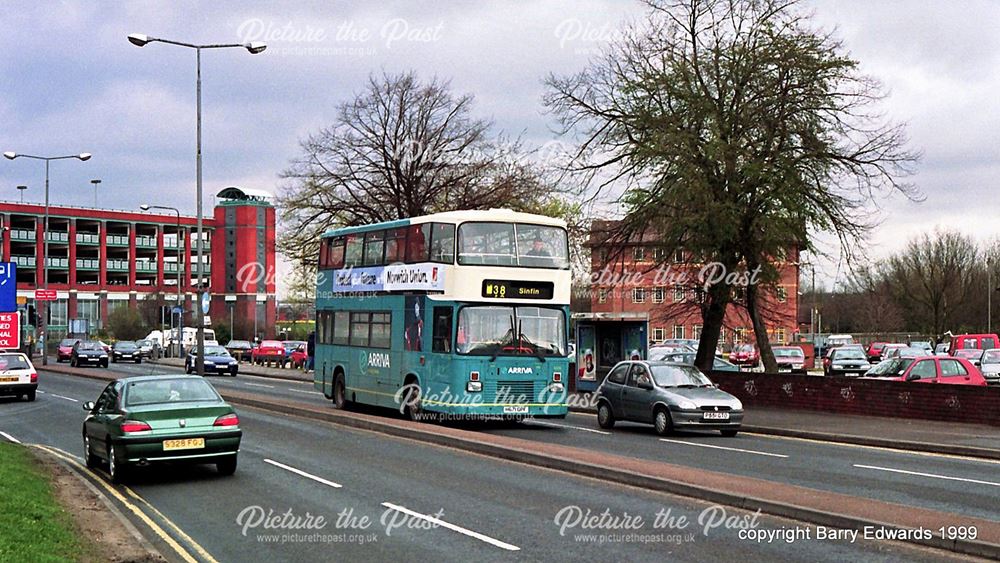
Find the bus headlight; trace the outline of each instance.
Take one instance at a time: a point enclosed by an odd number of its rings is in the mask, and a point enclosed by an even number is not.
[[[482,392],[482,381],[469,381],[466,388],[468,392]]]
[[[549,387],[550,392],[555,393],[562,393],[564,390],[564,385],[561,383],[552,383]]]

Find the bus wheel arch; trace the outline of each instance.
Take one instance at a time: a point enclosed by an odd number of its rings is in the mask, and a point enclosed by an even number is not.
[[[415,421],[419,419],[423,409],[421,396],[422,390],[419,377],[413,373],[408,373],[404,379],[404,388],[405,392],[402,397],[403,403],[403,414],[411,420]],[[417,398],[412,397],[414,392],[417,392]]]

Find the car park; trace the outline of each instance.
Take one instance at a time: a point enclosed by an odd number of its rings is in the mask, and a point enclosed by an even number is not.
[[[243,340],[230,340],[225,346],[226,350],[230,353],[231,356],[239,361],[251,361],[253,345],[249,341]]]
[[[870,369],[871,365],[868,361],[866,353],[861,349],[846,346],[837,348],[831,350],[828,357],[829,363],[825,362],[825,376],[860,376]]]
[[[736,346],[730,354],[729,361],[734,364],[740,366],[749,366],[756,365],[759,359],[759,354],[755,345],[749,344],[741,344]]]
[[[954,357],[959,357],[968,360],[977,367],[981,365],[981,359],[984,353],[983,350],[971,348],[967,348],[961,349],[955,351]]]
[[[86,465],[91,468],[107,461],[111,481],[119,483],[126,479],[133,467],[165,462],[178,463],[214,463],[221,474],[230,475],[235,472],[242,434],[237,413],[204,378],[196,376],[154,375],[119,379],[108,384],[96,402],[87,402],[82,406],[88,413],[83,423],[82,434]]]
[[[775,346],[772,350],[777,364],[779,373],[797,373],[806,374],[805,363],[805,353],[799,346]]]
[[[205,345],[204,373],[216,373],[220,375],[229,375],[235,377],[238,373],[239,364],[237,360],[231,356],[224,347],[217,345]],[[190,374],[196,371],[197,367],[197,347],[189,352],[185,360],[185,372]]]
[[[981,358],[980,371],[989,385],[1000,385],[1000,348],[992,348],[994,349],[985,350]]]
[[[135,342],[127,341],[119,341],[114,344],[110,355],[112,362],[126,361],[136,363],[141,363],[142,356],[138,346]]]
[[[76,338],[67,338],[60,341],[57,350],[57,362],[60,363],[70,361],[73,349],[76,343],[80,342],[80,339]]]
[[[737,398],[719,389],[706,376],[693,366],[667,362],[645,361],[624,361],[614,366],[596,391],[599,426],[606,429],[612,428],[616,421],[628,421],[653,424],[657,434],[664,435],[675,429],[703,429],[720,430],[724,436],[735,436],[739,431],[744,415],[743,405]]]
[[[271,340],[263,340],[260,345],[254,348],[252,352],[252,362],[256,365],[269,365],[273,364],[277,367],[284,367],[287,360],[284,346],[281,341]]]
[[[109,355],[100,342],[96,341],[79,341],[73,347],[70,359],[70,365],[73,367],[79,367],[87,365],[97,365],[106,369],[109,364]]]
[[[35,401],[38,382],[38,375],[31,361],[26,355],[21,353],[8,352],[0,354],[0,396],[24,397],[28,401]]]
[[[957,357],[921,356],[914,358],[897,358],[885,361],[866,373],[866,377],[893,381],[908,382],[983,386],[987,385],[986,381],[980,371],[966,359]]]

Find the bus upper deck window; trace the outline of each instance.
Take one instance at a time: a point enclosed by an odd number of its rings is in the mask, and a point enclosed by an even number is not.
[[[363,262],[365,266],[375,266],[383,264],[384,252],[384,231],[372,231],[365,234],[365,245],[364,258]]]
[[[439,223],[434,223],[432,231],[430,261],[451,264],[454,262],[455,233],[455,228],[453,224]]]
[[[428,261],[429,253],[430,228],[430,224],[411,225],[408,229],[407,239],[406,262],[411,263]]]
[[[338,238],[330,240],[327,248],[326,261],[326,267],[336,269],[344,267],[345,249],[345,241],[343,237],[338,237]]]
[[[362,266],[362,261],[364,246],[364,237],[360,234],[354,234],[346,236],[346,242],[344,264],[345,267]]]
[[[385,264],[392,264],[405,261],[406,243],[406,228],[399,228],[387,231],[385,239]]]

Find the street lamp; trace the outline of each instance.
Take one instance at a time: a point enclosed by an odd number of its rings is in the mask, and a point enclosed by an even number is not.
[[[101,182],[101,180],[99,179],[93,179],[89,182],[94,185],[95,205],[95,208],[99,207],[98,206],[98,186]]]
[[[177,220],[176,225],[177,233],[177,305],[181,311],[178,315],[178,328],[177,339],[178,345],[177,349],[178,357],[183,356],[183,338],[182,334],[183,322],[182,282],[182,270],[183,256],[182,251],[183,247],[180,241],[181,235],[180,212],[177,208],[166,206],[143,204],[139,208],[145,211],[152,209],[171,210],[176,214]]]
[[[20,185],[16,188],[20,193],[20,203],[24,204],[24,191],[28,189],[28,186],[24,185]]]
[[[143,47],[152,42],[158,42],[195,49],[196,53],[196,98],[197,126],[196,149],[196,170],[197,240],[198,244],[197,255],[198,304],[195,308],[197,327],[197,350],[196,367],[198,375],[204,375],[204,313],[201,305],[203,273],[203,249],[204,245],[203,234],[203,217],[202,202],[203,198],[202,177],[202,157],[201,140],[202,136],[201,83],[201,53],[202,49],[244,48],[251,54],[258,54],[266,50],[266,44],[259,42],[224,44],[210,44],[200,45],[159,38],[150,37],[143,34],[131,34],[127,36],[129,42],[138,47]]]
[[[47,274],[48,266],[49,204],[49,176],[50,162],[54,160],[75,159],[86,161],[93,156],[89,153],[82,153],[75,155],[48,157],[23,154],[9,151],[2,153],[4,157],[10,160],[21,158],[40,160],[45,161],[45,207],[43,241],[43,270],[42,289],[48,289],[48,278]],[[42,364],[47,366],[47,302],[43,301],[41,308],[36,302],[36,308],[40,308],[41,322],[39,329],[42,347]]]

